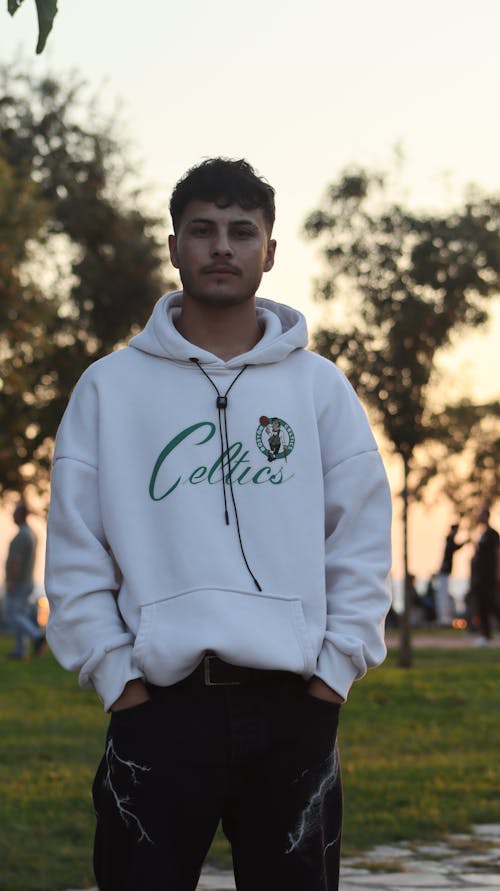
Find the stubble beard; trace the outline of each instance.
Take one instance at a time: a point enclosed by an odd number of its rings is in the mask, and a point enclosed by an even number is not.
[[[232,293],[231,292],[221,293],[213,292],[202,287],[197,286],[189,274],[185,272],[181,274],[181,280],[184,294],[187,294],[195,302],[207,308],[212,307],[216,308],[227,307],[232,307],[245,304],[254,298],[261,279],[256,277],[255,280],[249,282],[244,291]],[[236,277],[235,282],[239,282],[239,277]]]

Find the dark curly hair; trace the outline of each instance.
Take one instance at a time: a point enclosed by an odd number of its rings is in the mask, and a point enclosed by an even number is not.
[[[235,160],[219,157],[206,160],[188,170],[175,186],[170,201],[170,209],[174,230],[177,231],[184,211],[188,203],[193,200],[200,200],[214,203],[219,207],[224,208],[234,204],[248,210],[261,208],[270,233],[275,219],[274,189],[264,180],[258,177],[251,165],[243,159]]]

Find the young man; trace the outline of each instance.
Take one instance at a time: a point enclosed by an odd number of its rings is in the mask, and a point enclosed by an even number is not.
[[[238,891],[313,891],[337,889],[341,826],[341,784],[335,743],[339,709],[353,681],[384,658],[383,623],[390,601],[386,579],[390,563],[390,499],[385,473],[363,411],[349,384],[333,364],[305,350],[307,334],[304,316],[289,307],[255,297],[262,276],[274,263],[274,192],[245,161],[210,160],[189,171],[175,188],[170,205],[174,229],[169,245],[172,262],[181,275],[182,291],[161,297],[146,328],[124,348],[90,367],[76,387],[57,437],[49,521],[46,585],[52,608],[48,639],[62,665],[80,671],[80,684],[95,688],[111,715],[105,750],[93,787],[97,819],[94,864],[101,891],[193,891],[220,819],[231,846]]]

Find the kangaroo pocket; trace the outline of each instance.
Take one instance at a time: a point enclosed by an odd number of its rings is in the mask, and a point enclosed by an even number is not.
[[[292,671],[307,677],[312,674],[316,659],[309,640],[300,598],[288,598],[250,592],[208,588],[197,588],[143,606],[134,649],[134,660],[150,682],[162,686],[176,683],[194,670],[207,651],[213,651],[222,659],[231,663],[250,667]]]

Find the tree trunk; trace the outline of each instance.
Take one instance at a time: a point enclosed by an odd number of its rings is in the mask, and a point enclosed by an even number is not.
[[[400,637],[399,666],[405,668],[411,667],[412,661],[411,633],[412,587],[409,583],[408,554],[408,486],[409,464],[409,456],[405,454],[402,455],[404,469],[403,498],[403,555],[404,577],[404,610],[401,618]]]

